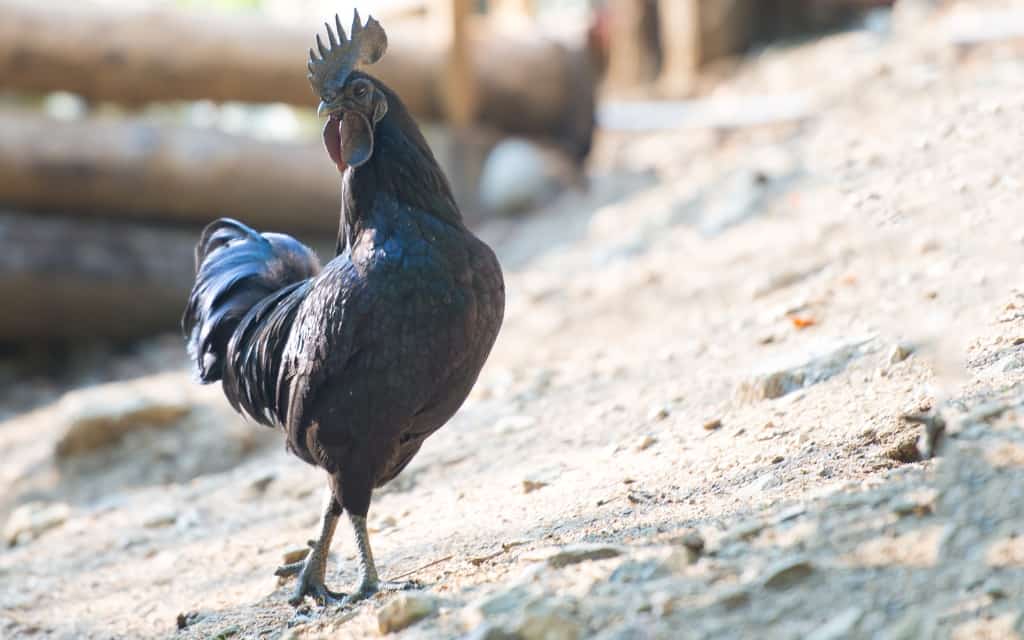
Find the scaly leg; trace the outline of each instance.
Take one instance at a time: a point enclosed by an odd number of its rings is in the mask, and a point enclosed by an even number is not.
[[[355,592],[345,597],[342,602],[346,605],[356,603],[381,591],[396,591],[420,588],[419,584],[413,581],[401,582],[381,581],[377,572],[370,545],[365,516],[360,516],[349,513],[349,518],[354,531],[360,558],[360,578],[359,585]]]
[[[306,596],[310,596],[320,605],[330,604],[342,601],[346,594],[331,591],[325,584],[327,558],[334,532],[342,509],[333,495],[329,490],[321,521],[321,530],[319,538],[315,541],[311,541],[311,550],[304,560],[281,566],[275,571],[275,575],[282,577],[298,575],[298,583],[289,603],[294,606],[300,605]]]

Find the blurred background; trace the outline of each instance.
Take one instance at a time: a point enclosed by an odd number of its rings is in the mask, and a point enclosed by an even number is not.
[[[382,21],[390,50],[370,71],[394,88],[423,127],[471,226],[499,253],[509,293],[504,328],[467,405],[373,505],[374,546],[391,576],[454,557],[422,576],[465,605],[477,586],[518,573],[508,550],[575,541],[662,543],[688,526],[719,534],[764,506],[800,500],[800,512],[830,485],[858,491],[902,468],[927,473],[908,413],[996,398],[985,418],[1024,416],[1024,400],[1003,401],[992,390],[1024,390],[1024,234],[1020,222],[1024,103],[1024,0],[93,0],[71,3],[0,0],[0,488],[0,584],[28,587],[0,590],[0,638],[52,630],[56,637],[165,637],[172,629],[208,639],[237,624],[249,636],[268,610],[278,633],[294,615],[268,570],[309,536],[323,483],[319,473],[284,454],[280,434],[246,423],[231,411],[217,385],[202,388],[191,381],[178,322],[194,275],[193,250],[203,225],[222,215],[293,235],[330,260],[338,228],[339,175],[324,151],[305,64],[313,37],[336,12],[347,25],[354,7]],[[722,622],[718,637],[737,637],[735,622],[766,638],[762,624],[793,625],[786,637],[808,637],[810,622],[852,597],[862,598],[865,630],[896,622],[900,609],[863,601],[881,588],[918,602],[956,582],[917,572],[918,591],[906,590],[899,564],[883,554],[864,572],[836,570],[798,595],[809,615],[791,606],[709,604],[710,617],[675,610],[686,621]],[[878,498],[853,515],[838,501],[839,524],[791,537],[793,552],[838,530],[849,548],[849,521],[893,522]],[[758,572],[749,559],[772,546],[735,544],[735,566],[689,590],[714,592]],[[1024,573],[1024,518],[1010,513],[1015,546],[1014,581]],[[600,613],[633,603],[587,596],[579,601]],[[995,484],[978,494],[971,479],[971,496],[1014,505]],[[1024,594],[1022,582],[993,601],[1010,606]],[[926,508],[899,511],[898,526],[911,526]],[[954,563],[935,567],[980,584]],[[947,514],[971,502],[953,491]],[[807,524],[790,511],[774,523]],[[219,610],[193,626],[197,608]],[[1024,435],[1013,458],[1024,470]],[[876,637],[933,637],[912,631]],[[912,537],[890,548],[918,548]],[[946,558],[969,558],[955,546]]]
[[[62,6],[7,0],[0,2],[0,208],[0,355],[60,371],[72,344],[77,352],[128,345],[133,340],[174,330],[192,277],[192,247],[202,225],[218,216],[234,216],[258,228],[290,232],[329,256],[337,228],[338,176],[322,152],[314,97],[305,78],[304,55],[322,21],[337,12],[347,21],[353,2],[264,0],[174,1],[106,0]],[[741,110],[701,103],[738,57],[784,38],[802,38],[853,25],[883,29],[892,0],[368,0],[354,4],[379,18],[389,30],[390,52],[373,71],[394,87],[426,128],[433,147],[447,169],[466,215],[475,225],[489,219],[529,214],[569,191],[585,192],[615,152],[614,139],[624,131],[671,129],[686,119],[798,119],[806,106],[800,94]]]

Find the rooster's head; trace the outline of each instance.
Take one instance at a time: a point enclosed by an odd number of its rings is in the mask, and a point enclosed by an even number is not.
[[[381,25],[371,17],[363,25],[356,10],[349,36],[344,32],[339,17],[335,17],[335,28],[325,22],[330,46],[325,46],[319,34],[316,38],[317,51],[311,49],[308,64],[310,82],[321,100],[317,114],[329,116],[323,132],[324,142],[329,155],[343,174],[348,167],[357,168],[369,160],[374,150],[374,130],[377,124],[388,112],[387,98],[371,77],[356,70],[358,66],[372,64],[381,58],[387,47],[387,37]]]

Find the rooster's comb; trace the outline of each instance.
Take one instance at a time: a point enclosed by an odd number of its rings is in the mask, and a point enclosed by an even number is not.
[[[359,14],[356,9],[349,35],[347,36],[336,13],[335,20],[336,32],[329,23],[325,23],[330,47],[325,46],[319,33],[316,37],[317,52],[311,47],[307,66],[309,71],[308,78],[317,94],[323,97],[333,93],[343,86],[350,73],[359,65],[367,65],[375,63],[384,53],[387,47],[387,37],[381,25],[372,17],[368,18],[364,26],[361,22]]]

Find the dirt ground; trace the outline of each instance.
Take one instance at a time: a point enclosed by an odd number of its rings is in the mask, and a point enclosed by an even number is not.
[[[314,534],[325,477],[285,454],[280,435],[233,417],[217,390],[190,384],[179,339],[170,336],[113,359],[93,359],[78,382],[115,381],[62,396],[54,383],[26,399],[24,383],[3,391],[9,414],[0,425],[0,522],[7,521],[0,559],[0,637],[363,638],[408,623],[397,637],[548,638],[1014,638],[1024,631],[1024,219],[1024,44],[978,26],[1011,24],[997,13],[973,23],[965,10],[993,11],[1016,3],[971,1],[953,12],[915,13],[909,1],[886,30],[859,31],[765,51],[744,64],[715,93],[759,109],[757,96],[800,91],[814,107],[797,121],[749,127],[699,125],[658,133],[605,133],[600,140],[590,192],[570,195],[527,219],[492,224],[483,230],[507,266],[508,306],[505,326],[488,365],[465,408],[427,444],[408,471],[374,498],[370,534],[383,578],[409,575],[425,585],[412,596],[382,595],[349,609],[288,606],[291,583],[279,584],[272,570]],[[341,527],[331,558],[329,581],[338,590],[356,580],[355,544]],[[933,459],[921,459],[923,426],[903,419],[910,413],[945,420]],[[992,41],[959,45],[968,26]]]

